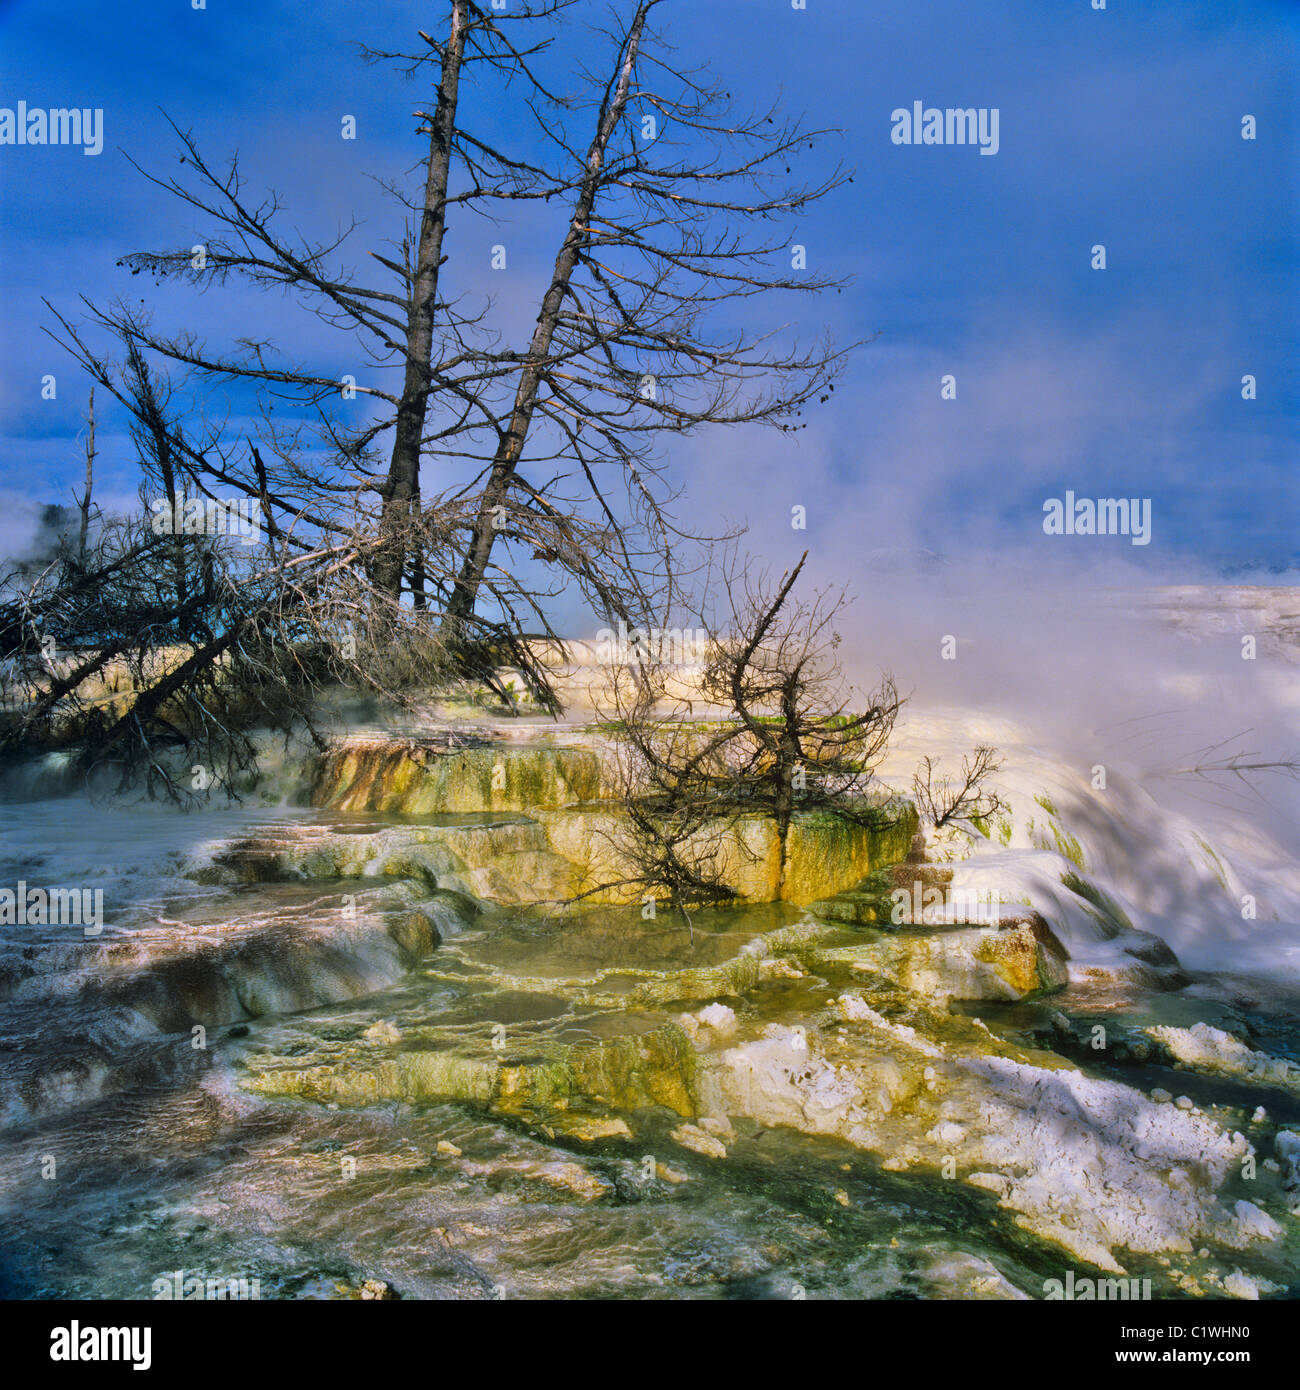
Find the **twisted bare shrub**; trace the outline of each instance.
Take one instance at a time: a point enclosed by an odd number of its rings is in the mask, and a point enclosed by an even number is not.
[[[881,826],[890,816],[872,796],[875,769],[885,751],[901,702],[891,677],[857,701],[838,664],[835,621],[848,601],[843,593],[822,592],[801,603],[791,597],[806,557],[776,585],[732,564],[725,574],[730,615],[726,630],[700,617],[710,635],[707,656],[697,676],[698,694],[724,718],[698,719],[690,695],[667,695],[679,675],[645,654],[612,672],[599,723],[615,750],[628,822],[620,852],[636,868],[619,885],[637,884],[666,896],[679,909],[736,896],[725,880],[729,855],[745,853],[743,837],[734,833],[740,818],[757,813],[774,819],[780,848],[779,883],[784,886],[789,829],[796,812],[819,811],[841,819]]]

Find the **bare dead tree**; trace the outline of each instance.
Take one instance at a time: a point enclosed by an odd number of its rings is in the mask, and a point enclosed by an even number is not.
[[[87,432],[85,448],[86,461],[84,490],[80,498],[76,499],[80,520],[77,555],[79,563],[85,565],[89,528],[91,523],[94,460],[96,456],[95,439],[94,386],[90,388],[87,416]]]
[[[687,562],[679,552],[689,539],[671,513],[675,499],[653,441],[715,423],[767,422],[791,430],[808,402],[828,399],[845,352],[786,344],[778,327],[711,334],[708,322],[751,296],[830,289],[826,277],[780,270],[795,215],[843,181],[838,170],[810,187],[785,177],[820,134],[766,112],[746,115],[723,93],[674,68],[648,18],[663,0],[643,0],[606,36],[614,58],[606,76],[583,74],[587,103],[555,94],[537,66],[571,0],[534,0],[500,15],[470,0],[448,0],[445,38],[422,33],[420,52],[366,52],[430,83],[437,100],[414,113],[427,144],[419,196],[384,182],[405,209],[402,235],[370,258],[397,281],[373,283],[341,265],[356,227],[317,241],[284,232],[276,195],[251,198],[239,163],[211,164],[190,132],[177,129],[184,175],[143,175],[213,224],[198,248],[129,254],[121,263],[132,271],[209,287],[233,280],[287,292],[342,338],[347,364],[369,366],[354,388],[374,412],[363,424],[350,423],[339,408],[340,376],[303,370],[262,341],[213,352],[193,333],[161,334],[138,305],[89,306],[90,322],[211,382],[264,387],[300,422],[289,431],[266,411],[259,440],[271,492],[313,500],[333,489],[378,501],[378,515],[365,518],[384,539],[372,558],[375,588],[445,612],[461,645],[487,625],[494,636],[550,594],[532,578],[539,567],[578,587],[600,615],[637,621],[667,610]],[[523,201],[569,205],[534,330],[523,352],[502,344],[485,313],[474,313],[442,285],[443,240],[451,213],[498,212]],[[448,570],[395,544],[421,504],[420,462],[466,468],[475,480],[434,503],[474,502],[459,553]],[[462,97],[465,75],[477,66],[499,96],[513,91],[544,155],[499,149],[471,129]],[[219,480],[257,495],[253,470],[225,459]],[[391,431],[386,465],[376,452]],[[584,139],[573,126],[595,117]]]
[[[247,556],[232,561],[172,533],[143,548],[127,521],[101,565],[134,567],[150,593],[162,555],[171,563],[170,609],[153,597],[148,643],[190,647],[179,668],[138,691],[141,712],[229,685],[233,651],[257,649],[249,633],[326,634],[338,607],[365,633],[409,632],[420,666],[483,682],[509,699],[496,669],[514,665],[546,708],[557,703],[532,639],[558,640],[549,616],[559,592],[575,587],[604,619],[650,620],[682,600],[686,540],[654,441],[710,424],[765,422],[790,430],[811,400],[827,401],[844,355],[825,344],[803,350],[776,328],[718,332],[709,323],[749,297],[830,288],[830,279],[780,269],[796,213],[840,184],[838,170],[811,187],[789,181],[790,168],[819,134],[765,112],[746,117],[724,93],[675,68],[648,20],[664,0],[641,0],[603,36],[611,55],[605,75],[581,74],[585,102],[558,94],[538,63],[573,0],[525,0],[505,17],[472,0],[445,0],[446,30],[414,53],[366,51],[367,58],[396,63],[436,95],[413,115],[426,144],[418,192],[384,182],[403,210],[398,237],[369,257],[390,278],[362,276],[344,262],[357,226],[317,240],[286,229],[276,195],[252,196],[237,159],[214,165],[179,126],[181,174],[141,174],[209,224],[196,248],[132,252],[119,263],[131,271],[207,289],[234,281],[285,292],[338,336],[368,416],[351,420],[340,404],[346,372],[307,370],[261,340],[212,349],[194,331],[159,331],[143,301],[84,305],[83,323],[53,308],[53,335],[129,414],[143,473],[142,504],[222,506],[233,494],[257,503],[267,538],[258,584],[221,586],[222,564],[243,575]],[[505,347],[486,310],[477,313],[443,283],[444,237],[453,212],[501,214],[520,201],[567,206],[554,265],[526,351]],[[473,67],[491,96],[514,99],[539,132],[523,152],[497,148],[472,130],[463,97]],[[212,403],[230,385],[262,392],[258,429],[234,439]],[[59,593],[74,577],[48,569],[25,601],[33,611],[79,613],[80,593]],[[474,480],[422,493],[420,468],[443,465]],[[54,717],[77,693],[44,686],[33,706]],[[269,586],[287,584],[283,609]],[[105,627],[105,651],[122,635]]]
[[[400,540],[420,493],[420,452],[431,385],[438,284],[446,222],[448,188],[458,113],[460,80],[469,28],[474,23],[476,7],[452,0],[448,37],[444,43],[421,35],[441,61],[434,112],[419,130],[429,136],[423,203],[413,259],[406,257],[400,273],[409,280],[402,392],[396,406],[393,441],[388,472],[381,494],[383,506],[380,524],[381,544],[375,569],[375,581],[383,592],[400,593],[405,557]]]
[[[1300,754],[1279,754],[1246,746],[1245,742],[1256,732],[1252,729],[1244,729],[1233,735],[1191,752],[1174,764],[1148,769],[1147,776],[1163,780],[1177,780],[1215,794],[1200,798],[1215,804],[1225,804],[1218,797],[1226,797],[1228,802],[1262,802],[1283,814],[1272,802],[1267,792],[1277,786],[1277,781],[1300,781]]]
[[[371,589],[382,605],[400,600],[404,585],[417,609],[426,607],[430,585],[449,592],[463,554],[441,523],[454,516],[466,532],[467,499],[444,490],[426,506],[418,493],[420,455],[480,430],[499,435],[490,397],[494,378],[509,375],[508,354],[486,356],[468,341],[476,323],[439,298],[437,286],[447,209],[535,195],[526,181],[542,172],[496,152],[456,123],[459,73],[473,63],[484,63],[508,81],[521,76],[539,100],[555,101],[531,72],[531,59],[547,42],[521,49],[497,16],[466,0],[449,0],[450,28],[445,43],[421,35],[427,51],[417,55],[368,53],[369,58],[403,58],[412,74],[438,64],[437,110],[416,113],[429,140],[422,202],[407,201],[397,185],[385,185],[420,223],[403,234],[401,264],[375,251],[375,261],[400,278],[399,293],[363,285],[331,267],[346,237],[316,245],[287,239],[276,230],[277,200],[248,201],[237,161],[222,171],[208,162],[189,133],[177,130],[191,181],[152,180],[217,223],[199,250],[127,255],[122,262],[135,273],[186,278],[203,287],[239,277],[261,287],[289,290],[328,324],[362,343],[373,367],[404,371],[401,395],[361,384],[357,391],[394,410],[359,429],[347,427],[335,410],[340,383],[278,360],[271,344],[243,342],[234,353],[212,354],[191,332],[169,337],[155,332],[145,310],[119,301],[104,310],[88,304],[90,324],[122,342],[136,385],[149,390],[158,376],[144,365],[147,352],[205,381],[252,383],[319,415],[320,428],[308,436],[302,424],[287,430],[264,408],[261,444],[232,445],[223,439],[220,422],[181,432],[179,417],[163,424],[167,401],[137,414],[165,496],[170,500],[182,475],[187,493],[212,497],[214,489],[236,489],[292,523],[277,529],[298,548],[345,535],[377,533],[381,544],[365,546]],[[545,708],[556,704],[543,668],[530,657],[527,635],[556,639],[546,614],[550,601],[562,586],[499,570],[485,587],[493,601],[491,613],[470,615],[457,625],[454,650],[462,673],[506,692],[493,673],[504,659],[520,670]],[[633,596],[649,591],[644,576],[632,574],[626,537],[603,515],[594,525],[540,489],[527,531],[534,558],[574,579],[601,612],[630,614]],[[54,310],[57,337],[97,381],[112,382],[113,365],[66,317]],[[515,10],[510,20],[552,19],[573,0],[542,0]],[[386,472],[381,475],[374,440],[391,426],[394,438]],[[446,180],[453,155],[462,165],[462,187],[451,193]],[[424,428],[434,387],[444,409],[440,422]],[[438,538],[433,551],[410,546],[426,530]],[[377,516],[367,503],[367,495],[381,499]]]
[[[366,577],[366,541],[342,540],[306,551],[268,545],[253,551],[224,536],[156,534],[144,517],[114,518],[99,528],[83,564],[66,551],[29,582],[5,578],[0,630],[32,636],[8,649],[10,671],[2,689],[6,719],[0,753],[15,754],[55,744],[76,752],[82,769],[116,768],[123,786],[142,783],[150,793],[180,800],[213,787],[236,794],[244,780],[257,778],[258,731],[305,728],[320,741],[313,723],[314,698],[323,687],[350,684],[399,705],[411,683],[448,682],[449,666],[437,640],[408,605],[381,606]],[[175,589],[175,548],[183,544],[190,581],[180,596]]]
[[[833,191],[847,177],[838,169],[813,185],[788,181],[791,168],[823,134],[765,111],[746,113],[723,90],[673,66],[664,37],[650,32],[649,19],[662,0],[640,0],[625,24],[608,35],[617,56],[594,104],[594,130],[586,143],[574,146],[561,131],[552,138],[573,172],[571,210],[515,387],[513,402],[480,495],[477,519],[447,609],[454,621],[474,611],[498,542],[511,539],[500,519],[531,515],[542,494],[520,471],[527,442],[533,468],[550,461],[585,480],[593,505],[620,533],[612,489],[625,489],[629,505],[668,562],[679,535],[666,503],[655,445],[666,436],[683,436],[709,425],[764,423],[795,430],[808,403],[828,400],[847,352],[825,343],[802,349],[771,327],[721,331],[714,325],[745,299],[822,292],[843,284],[828,277],[778,268],[782,257],[793,263],[789,229],[796,214]],[[680,598],[671,582],[657,598],[665,609]]]
[[[421,452],[471,431],[497,432],[486,388],[500,369],[469,341],[476,324],[439,293],[448,208],[472,209],[528,195],[529,164],[495,151],[463,125],[460,102],[463,77],[481,66],[504,87],[521,81],[538,101],[556,101],[532,71],[532,60],[550,41],[519,42],[510,31],[555,19],[575,0],[522,0],[507,16],[468,0],[446,0],[447,28],[443,39],[421,32],[421,53],[362,52],[366,58],[402,63],[408,76],[434,75],[432,109],[415,111],[416,132],[427,137],[420,194],[412,199],[397,182],[380,181],[402,207],[404,225],[391,250],[370,249],[372,263],[396,279],[396,286],[364,280],[341,264],[357,226],[316,242],[280,229],[282,207],[274,194],[253,199],[236,158],[222,169],[207,159],[192,133],[174,126],[188,178],[139,173],[214,224],[198,248],[130,253],[119,264],[158,279],[183,279],[202,289],[234,280],[288,292],[325,325],[345,336],[349,365],[368,364],[377,380],[389,372],[401,375],[393,388],[357,381],[354,391],[378,407],[375,418],[358,427],[347,424],[336,408],[342,380],[303,370],[281,357],[272,343],[243,340],[230,353],[211,352],[194,333],[160,334],[142,311],[119,302],[102,310],[90,306],[92,321],[135,345],[217,381],[262,385],[320,422],[317,437],[345,474],[360,467],[380,510],[373,522],[383,541],[371,558],[377,590],[395,596],[421,573],[422,558],[403,549],[415,532],[408,524],[419,510]],[[371,447],[385,433],[392,433],[386,465],[381,466]],[[445,409],[442,422],[429,427],[429,401],[436,392]],[[283,438],[283,430],[267,419],[266,439]],[[418,601],[424,601],[423,583],[413,586]],[[292,451],[268,447],[268,458]]]
[[[322,689],[347,684],[397,706],[410,703],[413,691],[453,684],[460,672],[423,613],[378,589],[370,576],[381,540],[372,529],[349,524],[354,515],[343,500],[329,507],[319,494],[308,517],[291,496],[272,493],[259,449],[248,447],[259,488],[257,526],[230,527],[232,499],[213,489],[233,462],[218,433],[183,430],[174,415],[176,389],[151,371],[131,342],[117,365],[84,353],[83,363],[129,413],[142,478],[140,512],[102,520],[83,554],[64,546],[38,568],[20,564],[0,578],[0,636],[10,668],[1,692],[5,714],[0,753],[23,753],[55,743],[76,750],[83,768],[116,767],[123,783],[142,781],[151,792],[178,798],[217,785],[230,792],[255,773],[259,729],[312,728],[313,701]],[[403,542],[430,554],[449,554],[465,516],[427,506],[409,520]],[[494,652],[539,684],[547,678],[526,643]],[[507,694],[494,669],[484,677],[504,699]],[[192,788],[176,769],[201,769]]]
[[[779,844],[779,886],[784,889],[789,830],[796,815],[812,811],[881,828],[894,813],[875,792],[874,771],[886,749],[901,702],[892,679],[886,676],[876,690],[857,695],[840,674],[834,623],[847,601],[845,594],[826,591],[799,602],[792,595],[807,555],[775,584],[732,559],[722,568],[730,611],[725,627],[701,618],[709,635],[706,659],[694,673],[673,673],[653,650],[638,650],[625,667],[613,666],[598,723],[621,754],[624,799],[629,819],[623,858],[638,867],[633,881],[664,891],[675,907],[723,900],[735,894],[726,884],[727,854],[743,852],[742,840],[732,832],[743,817],[758,815],[774,820]],[[693,707],[702,700],[707,707],[701,718]]]
[[[845,680],[836,654],[841,641],[835,626],[850,600],[844,591],[820,590],[807,600],[793,600],[793,590],[807,560],[807,552],[777,584],[731,565],[725,587],[731,608],[729,632],[715,634],[711,659],[701,685],[711,700],[730,708],[741,729],[746,755],[742,776],[750,803],[775,817],[780,842],[782,883],[784,878],[789,827],[796,809],[879,823],[889,815],[867,800],[875,769],[886,750],[902,702],[893,678],[885,674],[874,691],[858,692]]]
[[[981,745],[963,759],[960,777],[953,779],[936,775],[939,759],[926,755],[913,777],[913,792],[919,816],[937,830],[954,821],[988,820],[1005,808],[999,795],[984,788],[985,781],[999,770],[1002,764],[992,747]]]
[[[210,422],[190,411],[182,421],[186,383],[163,378],[149,367],[137,339],[124,332],[120,361],[94,351],[80,328],[52,310],[62,330],[61,339],[94,381],[102,385],[127,411],[142,475],[140,503],[146,513],[160,506],[165,516],[194,505],[226,506],[241,496],[257,509],[270,547],[280,553],[280,561],[343,548],[366,572],[347,576],[349,605],[368,599],[375,609],[371,619],[353,614],[357,629],[407,632],[417,651],[426,651],[435,640],[440,654],[436,667],[443,674],[483,682],[508,705],[513,703],[508,687],[495,674],[500,665],[514,666],[543,708],[557,708],[549,677],[528,639],[530,628],[558,641],[545,617],[542,589],[497,587],[508,613],[505,621],[475,615],[471,627],[476,640],[468,652],[453,652],[418,607],[413,610],[376,582],[374,560],[391,538],[378,531],[360,497],[368,485],[360,473],[328,483],[313,475],[278,438],[268,447],[277,451],[271,467],[253,439],[233,443],[224,438],[222,421]],[[464,499],[443,495],[412,511],[403,522],[402,542],[432,565],[449,571],[458,558],[469,506]],[[177,603],[183,604],[194,547],[172,532],[168,540],[173,552]],[[578,549],[588,545],[588,533],[580,524],[569,527],[566,543]],[[395,654],[384,651],[382,660],[391,665]]]
[[[737,892],[726,881],[729,854],[745,851],[732,832],[746,808],[730,790],[726,754],[735,731],[690,723],[666,693],[666,668],[658,653],[646,652],[625,665],[610,665],[597,721],[609,741],[614,778],[624,818],[600,833],[625,871],[621,877],[602,880],[574,900],[609,891],[639,891],[655,901],[664,900],[691,925],[691,910],[734,900]]]

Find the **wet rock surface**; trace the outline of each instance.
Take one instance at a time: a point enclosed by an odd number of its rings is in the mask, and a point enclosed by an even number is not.
[[[1173,952],[1077,877],[1078,914],[1010,899],[988,921],[964,918],[956,893],[971,877],[968,865],[936,858],[909,827],[856,839],[813,820],[803,823],[786,901],[772,902],[763,852],[752,859],[753,901],[680,920],[613,903],[564,905],[591,877],[601,792],[599,763],[588,750],[484,740],[470,745],[352,740],[321,765],[309,808],[168,845],[164,875],[92,940],[47,930],[4,942],[0,1091],[9,1119],[0,1147],[0,1204],[16,1250],[6,1294],[143,1297],[162,1271],[257,1280],[261,1297],[386,1298],[615,1297],[1035,1297],[1067,1268],[1152,1277],[1161,1296],[1283,1296],[1298,1260],[1299,1019],[1285,998],[1249,1014],[1208,980],[1183,993]],[[1080,952],[1082,913],[1109,955]],[[900,889],[920,911],[892,921]]]

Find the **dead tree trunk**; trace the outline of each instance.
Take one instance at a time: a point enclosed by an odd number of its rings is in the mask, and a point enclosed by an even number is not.
[[[87,420],[85,491],[78,502],[80,517],[78,552],[78,564],[84,569],[87,558],[87,548],[93,484],[93,466],[96,455],[95,440],[94,389],[92,385],[90,390]]]
[[[590,230],[590,219],[594,208],[609,145],[623,117],[649,5],[639,4],[625,43],[616,83],[604,101],[567,232],[555,261],[552,282],[545,295],[516,392],[509,424],[500,441],[480,502],[467,553],[452,593],[447,612],[453,632],[473,610],[485,577],[509,487],[530,428],[538,394],[568,288]]]
[[[372,579],[379,590],[395,596],[399,593],[406,564],[404,540],[414,510],[419,504],[420,445],[425,425],[431,376],[430,361],[434,337],[434,320],[446,217],[446,200],[466,33],[465,0],[453,0],[450,33],[444,50],[436,107],[429,124],[430,141],[424,203],[408,312],[403,391],[396,411],[395,432],[388,474],[384,485],[379,547]]]

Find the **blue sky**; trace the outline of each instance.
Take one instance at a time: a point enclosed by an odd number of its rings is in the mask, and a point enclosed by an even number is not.
[[[809,335],[828,323],[841,340],[870,337],[832,401],[796,439],[757,429],[707,434],[675,446],[669,463],[686,488],[686,519],[707,531],[723,516],[750,523],[755,545],[777,560],[808,544],[839,574],[879,549],[1032,557],[1060,553],[1070,540],[1042,536],[1042,502],[1064,494],[1152,498],[1152,544],[1097,537],[1087,555],[1103,574],[1193,581],[1223,566],[1295,564],[1300,504],[1297,435],[1299,5],[1266,1],[1114,0],[1101,12],[1087,0],[910,0],[811,0],[798,12],[785,0],[668,0],[658,15],[684,61],[709,64],[737,96],[781,104],[843,134],[813,154],[808,174],[839,158],[854,168],[854,182],[810,210],[790,237],[807,245],[812,269],[855,278],[844,294],[795,306],[796,326]],[[401,175],[422,153],[410,116],[424,92],[356,59],[349,40],[401,46],[442,12],[438,5],[210,1],[202,12],[179,0],[126,4],[0,0],[0,105],[103,107],[105,151],[0,146],[0,548],[18,547],[35,505],[64,499],[81,473],[78,439],[87,383],[43,332],[42,294],[74,314],[78,297],[146,296],[163,326],[196,325],[214,347],[250,330],[272,333],[295,355],[342,374],[347,356],[280,300],[230,291],[158,291],[113,264],[125,251],[188,244],[198,228],[130,168],[119,149],[166,173],[176,159],[161,107],[215,156],[237,148],[252,184],[276,187],[303,229],[328,231],[356,208],[366,220],[358,245],[381,247],[393,228],[366,174]],[[475,290],[495,293],[508,331],[528,326],[553,247],[544,227],[453,226],[447,249]],[[1000,151],[892,145],[890,112],[914,103],[999,108]],[[133,490],[120,419],[101,411],[101,499],[127,504]],[[488,282],[487,245],[506,238],[515,250],[507,277]],[[469,93],[477,123],[501,130],[508,115]],[[357,115],[359,139],[339,140],[340,114]],[[807,507],[808,532],[790,533],[791,506]],[[57,400],[41,401],[44,373],[58,376]],[[1106,245],[1108,269],[1090,269],[1090,248]],[[1259,399],[1242,401],[1241,377],[1255,375]],[[939,399],[944,374],[957,378],[957,400]],[[1245,113],[1257,118],[1258,139],[1240,138]]]

